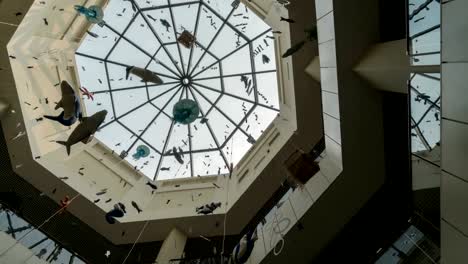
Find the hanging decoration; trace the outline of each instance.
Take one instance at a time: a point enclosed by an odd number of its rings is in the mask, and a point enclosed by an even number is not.
[[[147,146],[143,145],[137,146],[136,153],[132,155],[133,158],[137,160],[140,160],[138,159],[146,157],[150,154],[150,150]]]
[[[291,184],[296,185],[302,186],[306,184],[308,180],[312,178],[320,169],[318,162],[315,161],[314,156],[301,150],[297,150],[286,160],[285,165],[288,176],[288,180]]]
[[[173,109],[173,113],[174,119],[177,123],[185,124],[189,124],[193,122],[198,118],[200,110],[198,105],[195,101],[188,99],[183,99],[175,104]]]
[[[305,39],[295,44],[288,49],[282,56],[282,58],[286,58],[294,54],[303,48],[307,41],[312,42],[317,40],[317,29],[316,25],[314,25],[309,28],[305,30],[304,31],[306,36]]]
[[[177,41],[185,47],[188,48],[192,48],[196,40],[196,37],[192,35],[189,31],[185,30],[180,34],[180,35],[177,40]]]
[[[75,5],[74,7],[76,11],[80,14],[84,15],[86,18],[90,23],[102,25],[103,23],[104,14],[101,7],[94,5],[89,7],[89,8],[79,5]]]

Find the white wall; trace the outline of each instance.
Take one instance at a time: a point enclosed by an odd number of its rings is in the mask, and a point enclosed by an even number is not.
[[[442,263],[455,264],[468,262],[468,211],[466,205],[468,201],[468,106],[467,100],[468,82],[467,72],[468,68],[468,38],[466,33],[468,29],[468,21],[465,16],[468,9],[468,1],[464,0],[445,2],[442,6],[442,103],[442,167],[443,171],[441,189],[441,245]]]

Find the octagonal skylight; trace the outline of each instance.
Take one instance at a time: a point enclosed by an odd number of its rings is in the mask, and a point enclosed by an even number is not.
[[[107,118],[95,137],[145,175],[159,180],[224,174],[229,173],[230,164],[236,165],[248,151],[279,113],[279,105],[274,38],[271,28],[251,10],[241,3],[223,0],[188,1],[184,0],[134,0],[127,1],[111,0],[105,9],[104,26],[95,25],[90,29],[76,53],[76,61],[81,86],[93,93],[94,100],[84,97],[86,114],[90,115],[102,109],[108,110]],[[177,123],[173,118],[173,106],[182,99],[190,99],[197,103],[200,113],[197,119],[188,125]],[[146,69],[157,74],[162,80],[163,84],[142,81],[140,77],[133,75],[126,79],[126,70],[131,66]],[[178,41],[181,35],[187,34],[196,38],[194,45],[186,47]],[[138,147],[149,150],[149,156],[137,158]],[[181,154],[183,163],[177,160],[172,149]]]

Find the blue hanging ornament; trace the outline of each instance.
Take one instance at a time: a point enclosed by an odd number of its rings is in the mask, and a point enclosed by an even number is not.
[[[89,22],[95,24],[102,24],[103,22],[104,14],[101,7],[94,5],[89,7],[89,8],[79,5],[75,5],[74,7],[76,11],[80,14],[84,15]]]
[[[195,101],[188,99],[183,99],[175,104],[173,109],[173,113],[174,119],[177,123],[185,124],[189,124],[196,120],[198,118],[200,110],[198,105]]]
[[[137,147],[136,152],[136,153],[132,155],[133,158],[137,160],[141,158],[147,157],[150,153],[150,149],[146,146],[145,145],[141,145]]]

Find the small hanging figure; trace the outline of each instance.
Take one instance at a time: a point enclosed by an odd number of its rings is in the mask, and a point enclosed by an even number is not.
[[[94,93],[90,92],[87,88],[83,87],[81,87],[80,90],[84,96],[87,96],[88,101],[90,98],[93,102],[94,100]]]
[[[69,196],[65,196],[64,199],[60,200],[60,208],[61,212],[59,213],[61,214],[65,211],[68,206],[70,202],[70,200]]]
[[[120,218],[122,217],[126,214],[125,205],[119,202],[114,205],[114,209],[113,209],[107,213],[106,213],[105,217],[106,221],[110,224],[115,224],[116,222],[115,217]]]

